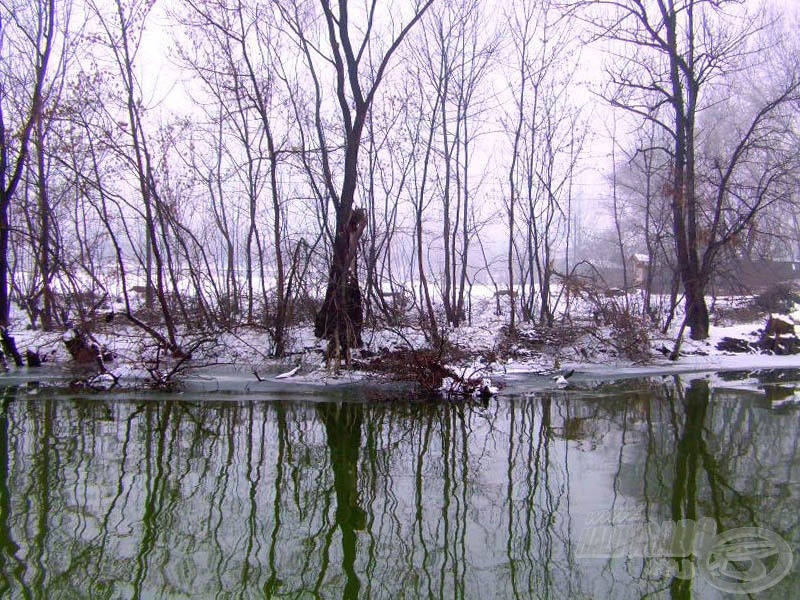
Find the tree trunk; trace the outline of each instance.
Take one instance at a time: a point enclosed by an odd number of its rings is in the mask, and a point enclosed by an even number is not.
[[[302,46],[308,60],[317,95],[316,125],[320,135],[325,186],[336,210],[336,232],[334,236],[333,253],[325,301],[315,320],[315,336],[328,338],[327,359],[335,358],[338,364],[343,352],[347,362],[350,348],[361,346],[361,330],[363,323],[362,300],[356,273],[356,261],[358,242],[367,223],[366,211],[353,208],[358,179],[358,158],[363,129],[378,87],[391,57],[409,31],[434,1],[429,0],[415,9],[413,16],[392,41],[375,70],[371,72],[369,88],[363,89],[359,71],[363,52],[370,49],[369,42],[376,2],[372,4],[367,20],[369,24],[357,50],[350,37],[348,4],[347,0],[340,0],[337,4],[338,12],[334,14],[330,0],[320,0],[329,38],[331,57],[336,76],[336,94],[340,109],[344,134],[344,166],[341,193],[337,195],[324,141],[322,117],[319,108],[321,99],[319,84],[308,43],[302,38]]]
[[[8,262],[9,250],[10,234],[8,212],[10,198],[4,196],[0,201],[0,327],[8,327],[10,324],[10,298],[8,281],[9,269],[9,260]]]
[[[272,132],[269,125],[265,120],[265,130],[267,138],[269,155],[269,171],[271,190],[272,207],[274,212],[273,223],[273,240],[275,256],[275,324],[273,333],[275,348],[274,354],[278,357],[285,355],[286,333],[290,300],[286,291],[285,270],[282,246],[282,226],[281,203],[278,188],[278,157]],[[262,267],[261,272],[261,280],[264,281],[264,272]],[[263,252],[260,256],[260,260],[263,261]]]
[[[359,240],[367,223],[366,212],[362,209],[354,209],[350,214],[344,227],[337,228],[333,248],[333,253],[324,303],[315,320],[315,337],[328,339],[327,360],[335,359],[337,368],[342,356],[349,364],[349,349],[362,347],[361,333],[363,325],[363,316],[362,299],[357,277],[356,260]]]
[[[53,324],[53,293],[51,285],[52,278],[50,236],[51,238],[51,210],[49,199],[48,188],[46,184],[46,173],[44,153],[43,135],[41,131],[41,123],[37,127],[37,140],[36,147],[38,176],[37,181],[40,225],[39,238],[39,264],[42,280],[42,294],[43,302],[41,318],[42,330],[48,332],[52,330]]]
[[[705,287],[702,281],[697,277],[692,277],[687,279],[684,275],[685,308],[686,312],[686,323],[690,330],[690,337],[694,340],[702,340],[708,338],[709,334],[709,313],[705,298]]]

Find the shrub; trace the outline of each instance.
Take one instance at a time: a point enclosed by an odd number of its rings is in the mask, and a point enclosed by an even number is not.
[[[776,283],[754,298],[755,305],[764,310],[770,312],[781,312],[786,313],[792,311],[795,304],[800,304],[800,295],[794,291],[791,285],[787,283]]]
[[[611,337],[614,347],[627,358],[634,361],[648,360],[650,353],[649,320],[625,310],[620,310],[613,317],[611,323]]]

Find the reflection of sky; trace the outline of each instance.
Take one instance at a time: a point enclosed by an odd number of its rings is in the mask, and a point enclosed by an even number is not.
[[[362,597],[635,597],[669,587],[669,580],[643,579],[640,560],[574,559],[575,548],[588,512],[645,506],[652,521],[670,518],[680,441],[685,433],[684,399],[673,389],[644,385],[637,391],[580,400],[563,391],[549,396],[501,397],[484,408],[451,403],[431,404],[386,403],[353,405],[343,414],[358,415],[357,421],[325,415],[312,403],[263,403],[123,402],[23,399],[9,406],[8,458],[9,538],[20,547],[13,555],[28,567],[19,577],[41,597],[64,587],[98,595],[108,585],[119,595],[151,596],[256,593],[272,585],[285,594],[318,589],[336,598],[346,586],[342,540],[351,535],[356,541],[354,569]],[[797,546],[798,422],[796,412],[777,413],[763,406],[756,392],[739,390],[717,394],[707,405],[703,440],[708,453],[697,474],[697,516],[720,516],[724,529],[757,524],[778,530]],[[359,441],[358,464],[332,464],[349,455],[345,448],[332,448],[325,429],[338,426],[339,439]],[[338,522],[337,501],[347,499],[366,514],[366,521]],[[696,580],[695,594],[714,597],[715,590]]]

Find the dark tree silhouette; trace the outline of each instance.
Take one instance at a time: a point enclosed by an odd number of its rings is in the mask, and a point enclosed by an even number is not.
[[[320,0],[330,51],[329,61],[334,69],[336,95],[343,138],[343,170],[339,186],[330,159],[331,146],[325,147],[324,134],[320,134],[324,185],[335,210],[335,230],[333,234],[331,260],[325,301],[315,320],[315,334],[328,340],[327,358],[338,367],[342,357],[347,361],[350,349],[360,346],[362,301],[355,268],[358,240],[367,224],[365,210],[354,207],[358,178],[359,154],[365,125],[374,100],[391,58],[409,32],[434,1],[430,0],[415,3],[412,17],[397,33],[382,53],[372,41],[377,5],[373,2],[363,22],[352,24],[347,0]],[[297,37],[314,81],[318,103],[321,95],[320,78],[315,69],[313,54],[319,50],[306,39],[303,26],[297,16],[298,11],[283,6],[282,14]],[[317,110],[317,130],[323,132],[322,117]]]

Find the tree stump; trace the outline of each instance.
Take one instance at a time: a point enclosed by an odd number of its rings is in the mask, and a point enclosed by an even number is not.
[[[76,362],[82,365],[97,364],[104,371],[103,361],[99,347],[96,344],[90,343],[86,334],[74,328],[73,328],[64,333],[63,340],[70,355]]]
[[[797,354],[800,350],[800,341],[795,333],[795,324],[790,318],[777,315],[770,315],[767,321],[762,335],[759,341],[759,346],[764,350],[772,352],[779,355],[784,355]]]
[[[37,367],[41,367],[43,362],[41,357],[37,352],[27,349],[26,352],[26,361],[28,366],[33,368]]]

